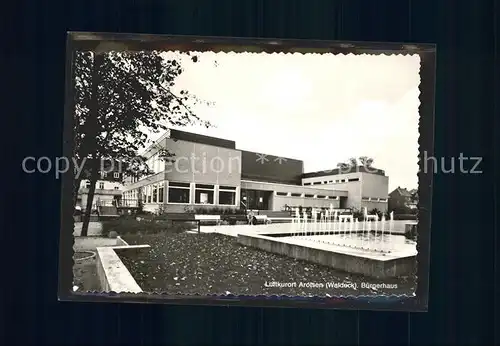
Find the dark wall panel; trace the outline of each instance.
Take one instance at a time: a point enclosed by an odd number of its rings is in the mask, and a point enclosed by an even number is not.
[[[242,151],[242,171],[241,178],[249,180],[290,184],[301,184],[301,177],[303,173],[303,162],[299,160],[291,159],[247,151]]]

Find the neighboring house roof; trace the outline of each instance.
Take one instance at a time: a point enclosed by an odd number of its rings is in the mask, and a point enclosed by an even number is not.
[[[397,194],[404,197],[411,197],[412,195],[412,191],[414,190],[409,191],[405,188],[398,187],[388,195],[392,195]]]

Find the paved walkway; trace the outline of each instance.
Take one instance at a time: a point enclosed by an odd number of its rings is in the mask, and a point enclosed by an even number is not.
[[[102,226],[101,222],[89,222],[88,232],[87,236],[100,236],[102,233]],[[76,236],[80,236],[82,228],[83,222],[75,222],[74,227],[74,231],[73,235]]]

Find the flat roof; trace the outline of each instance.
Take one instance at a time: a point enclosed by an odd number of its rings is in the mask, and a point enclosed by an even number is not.
[[[321,177],[335,175],[347,174],[359,172],[362,173],[374,174],[376,175],[385,176],[385,170],[377,169],[372,167],[368,168],[364,166],[359,166],[355,167],[352,167],[348,169],[344,168],[337,168],[329,170],[318,171],[314,172],[304,173],[301,178],[308,178]]]

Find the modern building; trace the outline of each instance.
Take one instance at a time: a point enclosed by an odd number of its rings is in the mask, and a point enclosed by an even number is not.
[[[366,207],[370,209],[376,208],[382,211],[387,211],[388,185],[388,178],[383,171],[361,167],[354,167],[347,173],[342,173],[338,170],[308,173],[304,173],[303,161],[237,149],[234,141],[195,134],[177,130],[170,130],[143,154],[153,174],[140,179],[128,177],[123,192],[123,200],[142,200],[144,210],[155,211],[161,208],[170,212],[181,212],[189,208],[206,208],[221,207],[279,211],[289,207],[307,207],[328,208],[332,206],[338,209]],[[166,162],[159,157],[158,147],[165,148],[174,155],[172,162]]]

